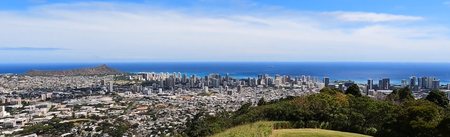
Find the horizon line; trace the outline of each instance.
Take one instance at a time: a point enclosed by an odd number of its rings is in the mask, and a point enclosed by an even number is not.
[[[74,61],[72,62],[0,62],[1,65],[16,64],[106,64],[127,63],[412,63],[431,64],[443,64],[450,63],[450,62],[436,61],[437,62],[413,61],[91,61]]]

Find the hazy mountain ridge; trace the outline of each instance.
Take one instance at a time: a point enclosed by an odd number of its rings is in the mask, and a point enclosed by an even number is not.
[[[68,70],[49,71],[41,70],[31,70],[26,73],[26,75],[33,76],[67,76],[86,75],[114,75],[121,74],[123,73],[106,65],[100,65],[100,66],[89,68],[84,68]]]

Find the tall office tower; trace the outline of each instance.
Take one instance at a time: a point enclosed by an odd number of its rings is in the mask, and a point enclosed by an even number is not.
[[[428,82],[427,77],[421,77],[420,80],[419,85],[420,89],[427,89],[427,80]]]
[[[434,79],[436,80],[432,80],[431,89],[440,89],[440,80]]]
[[[242,91],[242,85],[238,85],[237,88],[237,93],[241,93]]]
[[[212,86],[215,88],[219,88],[220,86],[220,80],[218,79],[212,79]]]
[[[142,74],[143,80],[148,81],[149,79],[148,80],[148,75],[149,74],[146,73]]]
[[[186,84],[187,82],[187,78],[186,74],[183,74],[181,80],[182,84]]]
[[[409,78],[411,79],[410,80],[409,85],[410,89],[416,91],[417,90],[416,85],[417,81],[417,77],[413,76]]]
[[[267,78],[266,81],[267,81],[266,85],[269,86],[273,86],[274,84],[274,80],[271,78]]]
[[[160,88],[164,88],[164,81],[160,76],[159,81],[159,86]]]
[[[383,90],[383,82],[384,81],[380,80],[378,82],[378,90]]]
[[[450,84],[447,84],[447,90],[450,90]]]
[[[373,89],[373,80],[371,79],[370,78],[367,82],[367,90],[369,90]]]
[[[390,86],[390,79],[389,78],[385,78],[379,81],[379,88],[382,90],[389,90]]]
[[[428,77],[427,80],[427,89],[433,89],[433,81],[437,79],[433,77]]]
[[[328,87],[329,86],[330,78],[329,77],[325,77],[324,76],[323,81],[325,85],[325,87]]]
[[[422,89],[422,79],[420,76],[417,80],[417,88],[418,90]]]

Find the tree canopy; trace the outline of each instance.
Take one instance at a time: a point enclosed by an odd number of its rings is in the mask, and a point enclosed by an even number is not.
[[[187,125],[186,136],[209,136],[235,126],[258,121],[286,121],[290,123],[289,127],[296,128],[319,128],[358,133],[369,135],[382,137],[401,136],[447,137],[450,130],[450,110],[440,107],[434,103],[427,100],[415,100],[412,96],[410,90],[407,88],[397,90],[390,95],[394,99],[398,101],[394,103],[391,101],[377,100],[364,96],[344,94],[336,90],[328,88],[323,88],[320,93],[285,99],[255,106],[248,104],[243,105],[242,108],[235,112],[228,112],[220,113],[214,116],[204,115],[195,116]],[[357,89],[353,89],[347,93],[356,93]]]
[[[438,90],[432,90],[425,99],[436,104],[444,108],[447,108],[449,103],[449,100],[445,94],[445,93]]]
[[[362,96],[361,93],[361,92],[357,84],[354,84],[350,86],[345,92],[347,94],[351,94],[351,95],[359,97]]]
[[[407,87],[403,87],[405,88],[397,89],[396,89],[386,97],[386,100],[391,101],[398,103],[405,102],[405,101],[414,100],[414,97],[411,90]]]

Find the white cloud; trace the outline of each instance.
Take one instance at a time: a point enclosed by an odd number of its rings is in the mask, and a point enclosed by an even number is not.
[[[30,47],[34,45],[38,47],[52,47],[71,50],[54,51],[50,54],[38,54],[32,53],[26,56],[13,52],[0,51],[0,61],[87,61],[95,59],[99,61],[130,60],[159,61],[393,61],[445,61],[449,58],[450,44],[446,29],[430,27],[415,27],[409,26],[403,27],[391,26],[387,24],[379,24],[375,25],[367,24],[356,27],[341,27],[332,22],[322,22],[327,15],[317,13],[312,16],[308,14],[280,14],[276,16],[264,16],[248,14],[225,14],[218,16],[209,15],[206,11],[202,13],[193,13],[188,10],[178,10],[159,8],[149,8],[136,5],[117,5],[109,3],[81,3],[77,4],[50,5],[34,8],[26,13],[5,12],[0,14],[0,47],[10,47],[16,45]],[[420,56],[425,53],[432,53],[432,55]],[[386,19],[374,19],[379,22]]]
[[[325,14],[331,15],[338,19],[343,21],[356,22],[369,22],[373,23],[382,22],[397,22],[412,21],[416,21],[423,20],[423,18],[422,17],[414,16],[398,15],[381,13],[361,12],[330,12],[332,13],[327,13]]]

